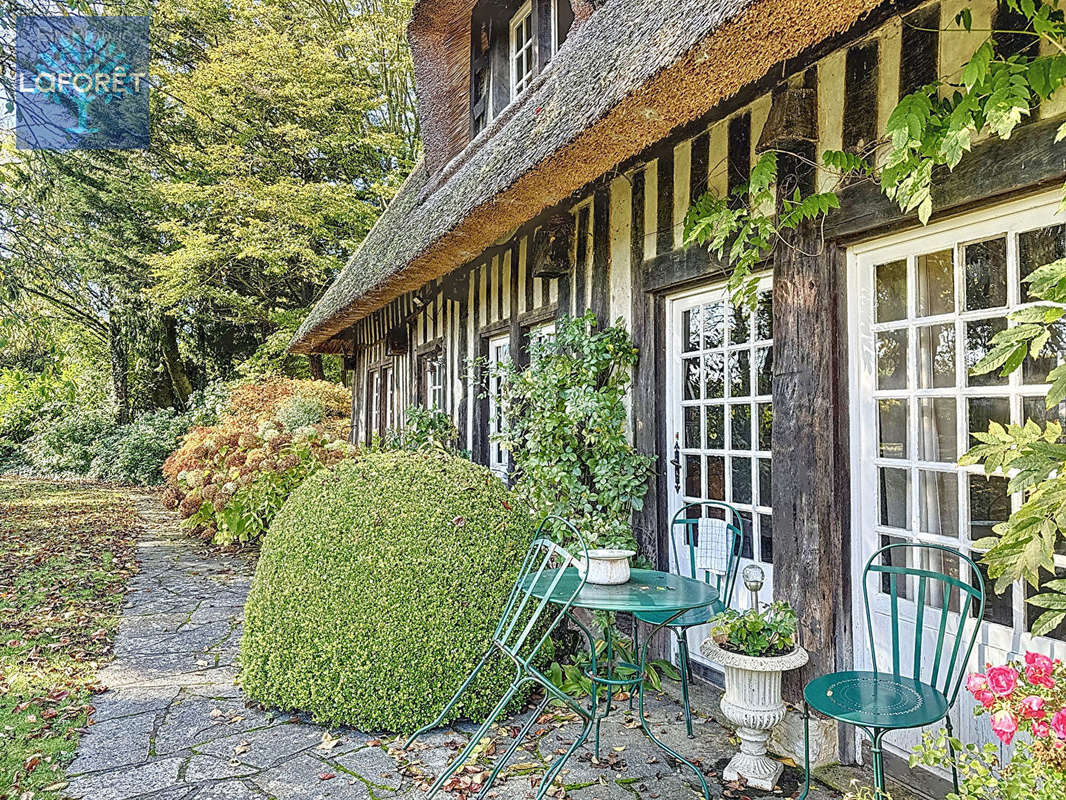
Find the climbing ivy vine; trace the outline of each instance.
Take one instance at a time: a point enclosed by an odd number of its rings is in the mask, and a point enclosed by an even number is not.
[[[784,234],[806,221],[819,221],[840,204],[836,191],[846,182],[877,181],[884,194],[925,225],[933,212],[932,185],[943,170],[954,170],[982,135],[1009,139],[1019,124],[1066,83],[1066,20],[1059,0],[1006,0],[1007,6],[1027,21],[1020,30],[990,30],[962,69],[901,98],[887,119],[886,135],[861,153],[826,151],[817,166],[836,183],[833,190],[776,198],[779,150],[764,152],[751,170],[749,180],[725,198],[709,192],[695,200],[685,219],[685,243],[700,243],[732,266],[729,286],[736,303],[754,305],[756,283],[752,272],[787,240]],[[1040,636],[1066,620],[1066,579],[1054,578],[1054,553],[1066,533],[1066,448],[1059,423],[1027,421],[1023,426],[991,423],[988,432],[975,434],[980,443],[960,458],[960,465],[982,464],[986,473],[1009,475],[1008,491],[1023,493],[1023,504],[1009,519],[993,528],[994,535],[976,542],[998,594],[1022,578],[1042,590],[1028,601],[1044,609],[1031,631]],[[989,353],[972,368],[974,375],[998,369],[1004,376],[1020,368],[1026,356],[1040,357],[1066,310],[1066,263],[1066,258],[1040,267],[1026,278],[1038,303],[1010,314],[1011,326],[993,336]],[[1066,400],[1066,368],[1063,364],[1049,373],[1048,409]],[[997,53],[997,37],[1030,37],[1032,42],[1010,56]],[[955,30],[974,31],[972,10],[965,8],[954,19]],[[1066,137],[1065,122],[1053,136],[1056,143]]]

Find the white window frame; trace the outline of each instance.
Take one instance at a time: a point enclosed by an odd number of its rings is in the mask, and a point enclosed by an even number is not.
[[[423,401],[427,409],[445,410],[445,383],[446,363],[443,353],[425,355],[422,362],[423,370]]]
[[[862,243],[848,249],[848,293],[852,482],[852,548],[854,652],[857,669],[871,669],[861,577],[867,559],[880,547],[882,534],[896,541],[916,541],[953,546],[979,560],[979,554],[970,552],[969,474],[983,474],[982,467],[952,468],[957,477],[957,538],[921,531],[920,483],[912,477],[909,488],[910,514],[907,531],[881,525],[877,468],[904,468],[917,475],[916,470],[947,471],[946,464],[919,460],[917,447],[922,429],[917,411],[919,398],[941,396],[956,399],[956,449],[959,456],[969,448],[967,396],[1008,398],[1012,422],[1022,422],[1023,396],[1044,396],[1047,385],[1023,384],[1017,371],[1002,386],[966,386],[965,333],[967,320],[1004,316],[1023,305],[1018,280],[1018,234],[1052,225],[1066,224],[1066,216],[1056,213],[1061,198],[1056,191],[1010,202],[917,229]],[[987,662],[1002,663],[1031,649],[1061,657],[1066,653],[1066,643],[1029,634],[1027,629],[1023,585],[1013,587],[1012,626],[984,622],[968,669],[978,669]],[[1006,306],[970,311],[965,311],[965,264],[961,263],[962,246],[1006,235],[1007,264]],[[919,390],[917,367],[918,328],[944,323],[956,325],[955,386]],[[916,257],[953,248],[955,312],[919,317],[917,308]],[[876,266],[907,258],[907,311],[905,320],[881,323],[876,322]],[[877,332],[894,329],[908,331],[908,382],[906,390],[878,389]],[[879,452],[878,399],[894,395],[907,396],[909,449],[905,458],[885,458]],[[959,736],[968,741],[988,740],[987,725],[971,724],[973,700],[963,691],[952,714]],[[889,600],[871,582],[870,597],[875,616],[888,609]],[[916,740],[894,735],[889,743],[906,751]],[[901,615],[914,618],[914,603],[900,599]],[[1010,513],[1020,506],[1020,494],[1010,496]],[[926,627],[939,621],[939,613],[926,616]],[[1057,566],[1066,566],[1066,559],[1056,556]]]
[[[504,410],[501,403],[499,379],[492,374],[496,366],[511,360],[510,345],[510,338],[508,334],[491,337],[488,341],[488,362],[489,366],[488,385],[488,413],[486,429],[489,437],[487,442],[488,460],[488,468],[502,474],[507,472],[509,460],[508,450],[501,444],[490,437],[500,432],[502,417]]]
[[[537,36],[533,26],[532,0],[527,0],[512,17],[509,25],[508,52],[511,80],[510,95],[512,102],[529,85],[536,73],[536,46]],[[518,62],[523,55],[527,57],[528,68],[520,75]],[[520,43],[518,38],[523,29],[528,30],[528,39]]]

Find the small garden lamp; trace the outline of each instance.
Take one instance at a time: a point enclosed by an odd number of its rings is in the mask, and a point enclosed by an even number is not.
[[[751,607],[757,612],[759,608],[759,602],[758,595],[763,585],[765,576],[762,568],[755,564],[750,564],[743,569],[742,573],[742,577],[745,587],[751,592]]]

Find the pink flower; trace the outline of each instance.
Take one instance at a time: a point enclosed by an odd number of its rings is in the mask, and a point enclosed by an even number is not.
[[[1050,725],[1053,732],[1061,739],[1066,739],[1066,709],[1056,712],[1052,717]]]
[[[1005,709],[993,713],[991,717],[991,727],[996,736],[1006,745],[1010,745],[1012,740],[1018,729],[1017,721],[1010,711]]]
[[[1033,695],[1029,695],[1021,701],[1020,708],[1022,716],[1029,719],[1038,720],[1043,719],[1046,715],[1044,707],[1045,702],[1043,698]]]
[[[1045,655],[1034,652],[1027,652],[1025,656],[1025,675],[1030,684],[1037,686],[1041,686],[1051,689],[1055,688],[1055,682],[1052,676],[1054,664],[1050,658]]]
[[[975,698],[986,710],[991,708],[994,704],[996,699],[995,695],[988,689],[981,689],[974,693]]]
[[[1032,735],[1037,738],[1046,738],[1049,734],[1050,728],[1047,722],[1039,720],[1037,721],[1033,721],[1031,731],[1032,729]]]
[[[999,697],[1005,697],[1011,695],[1017,684],[1017,674],[1014,668],[1010,666],[995,666],[988,670],[987,675],[988,684],[992,692]]]
[[[967,676],[966,685],[966,689],[972,694],[976,696],[979,691],[986,689],[988,685],[987,678],[983,673],[972,672]]]

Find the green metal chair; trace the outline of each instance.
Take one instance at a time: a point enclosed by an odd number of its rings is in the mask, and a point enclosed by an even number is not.
[[[943,721],[950,740],[952,727],[949,711],[956,702],[979,631],[985,607],[984,576],[970,557],[946,546],[902,542],[885,546],[873,554],[863,571],[863,591],[873,671],[842,671],[812,679],[804,688],[805,768],[805,787],[798,800],[805,799],[810,789],[809,724],[811,709],[860,729],[870,737],[875,797],[886,797],[882,744],[883,737],[890,731],[917,728]],[[889,596],[890,624],[886,630],[875,631],[870,605],[868,579],[872,575],[880,582],[880,591]],[[904,601],[915,603],[914,633],[910,655],[902,650],[899,609],[902,591]],[[972,583],[929,567],[946,557],[958,559],[959,575],[964,565],[969,568]],[[939,612],[939,619],[928,620],[935,625],[936,644],[931,653],[923,649],[927,607]],[[878,644],[887,635],[892,659],[891,673],[878,668]],[[954,791],[958,793],[958,776],[953,767]],[[931,604],[939,600],[939,609]]]
[[[508,659],[516,671],[513,680],[487,718],[462,750],[439,776],[426,795],[430,799],[466,761],[495,721],[504,711],[521,688],[529,684],[539,685],[544,691],[544,697],[505,752],[499,758],[477,797],[482,800],[500,772],[516,751],[552,699],[560,701],[578,714],[585,722],[582,732],[565,754],[558,757],[545,774],[537,798],[541,800],[549,789],[562,765],[588,739],[595,717],[595,709],[587,709],[557,687],[535,665],[539,653],[553,631],[566,616],[574,600],[584,585],[584,578],[578,575],[573,582],[573,591],[563,598],[553,598],[553,602],[536,597],[531,591],[532,586],[548,587],[544,597],[550,595],[566,574],[578,572],[573,563],[587,557],[587,544],[571,522],[556,516],[548,516],[540,523],[534,540],[527,551],[518,575],[487,649],[472,671],[434,721],[415,731],[403,746],[408,749],[418,737],[440,725],[486,665],[496,658]],[[545,534],[552,527],[570,537],[578,546],[576,559]],[[538,584],[542,575],[554,566],[565,567],[557,570],[547,584]]]
[[[671,567],[678,574],[715,585],[721,602],[726,608],[730,604],[737,573],[743,540],[741,518],[739,512],[728,504],[718,501],[697,501],[684,506],[675,514],[670,527]],[[677,638],[682,694],[687,734],[690,738],[694,736],[689,698],[689,687],[691,672],[687,633],[690,628],[708,623],[714,614],[709,607],[690,610],[667,624]],[[658,625],[669,619],[671,615],[665,612],[636,614],[636,619],[649,624]],[[634,652],[636,649],[636,630],[634,630]]]

